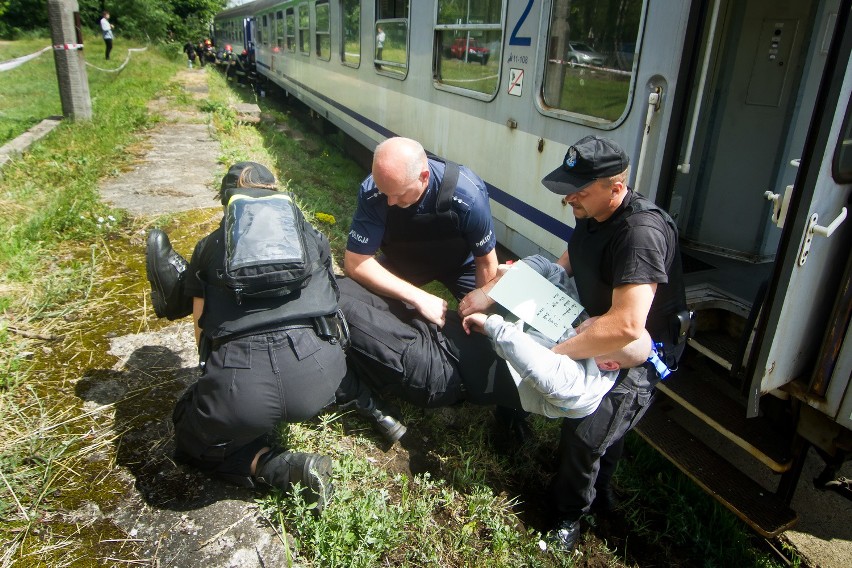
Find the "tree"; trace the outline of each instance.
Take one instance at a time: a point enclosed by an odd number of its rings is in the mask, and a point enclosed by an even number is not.
[[[97,30],[98,22],[104,9],[108,10],[117,36],[145,38],[155,41],[167,40],[171,37],[200,36],[206,35],[214,15],[225,7],[227,0],[78,0],[80,15],[84,26]],[[7,36],[12,29],[24,31],[48,29],[47,0],[0,0],[0,32]]]

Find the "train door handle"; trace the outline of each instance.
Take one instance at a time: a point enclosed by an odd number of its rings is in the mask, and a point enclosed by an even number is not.
[[[764,192],[764,197],[773,203],[773,209],[771,217],[771,221],[779,228],[783,228],[787,212],[794,187],[793,185],[786,185],[783,196],[769,191]],[[797,168],[800,166],[800,159],[795,159],[790,161],[790,165]]]
[[[812,241],[814,236],[819,235],[827,238],[831,236],[838,227],[843,223],[847,216],[847,208],[843,207],[836,218],[827,226],[821,226],[817,224],[819,218],[817,213],[812,214],[808,225],[805,237],[799,257],[798,262],[800,266],[804,265],[807,259]]]
[[[783,228],[790,200],[793,190],[793,185],[788,185],[785,189],[783,195],[774,193],[771,191],[764,192],[764,197],[773,203],[773,210],[771,216],[771,221],[779,228]]]

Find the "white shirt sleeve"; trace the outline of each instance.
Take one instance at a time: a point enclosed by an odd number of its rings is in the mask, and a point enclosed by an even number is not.
[[[517,373],[521,380],[527,381],[541,395],[551,398],[572,398],[583,394],[586,373],[585,366],[564,355],[557,354],[548,348],[538,343],[521,329],[515,325],[505,322],[500,315],[492,315],[486,320],[485,327],[486,332],[491,338],[498,355],[505,359]]]

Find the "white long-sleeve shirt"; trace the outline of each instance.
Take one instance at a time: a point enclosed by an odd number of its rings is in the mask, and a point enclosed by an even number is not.
[[[601,371],[593,358],[576,361],[564,355],[557,354],[538,342],[516,325],[506,321],[499,315],[492,315],[487,318],[484,327],[498,355],[505,359],[518,388],[520,400],[524,410],[552,418],[566,417],[577,418],[587,416],[596,410],[605,394],[613,387],[619,371]],[[575,333],[570,327],[563,340]]]
[[[105,39],[113,39],[112,25],[109,22],[107,18],[101,18],[100,22],[100,26],[102,30],[104,40]]]

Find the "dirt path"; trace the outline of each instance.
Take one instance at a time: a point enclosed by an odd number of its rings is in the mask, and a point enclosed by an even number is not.
[[[252,492],[223,484],[172,463],[170,408],[180,392],[196,378],[197,357],[191,323],[188,319],[158,331],[112,338],[110,353],[119,359],[113,369],[82,381],[76,390],[90,411],[110,404],[115,410],[114,432],[123,434],[115,459],[122,467],[128,484],[138,491],[129,491],[111,514],[109,519],[134,540],[140,558],[155,566],[208,567],[263,567],[287,565],[287,549],[281,537],[259,513]],[[134,168],[118,177],[105,181],[101,188],[102,199],[141,218],[195,209],[215,208],[216,182],[222,168],[217,162],[221,146],[211,135],[205,113],[171,110],[168,100],[152,101],[152,110],[160,112],[166,119],[154,129],[140,151]],[[206,71],[200,69],[180,71],[175,80],[198,99],[207,94]],[[80,509],[81,517],[102,518],[102,514],[90,506]]]

